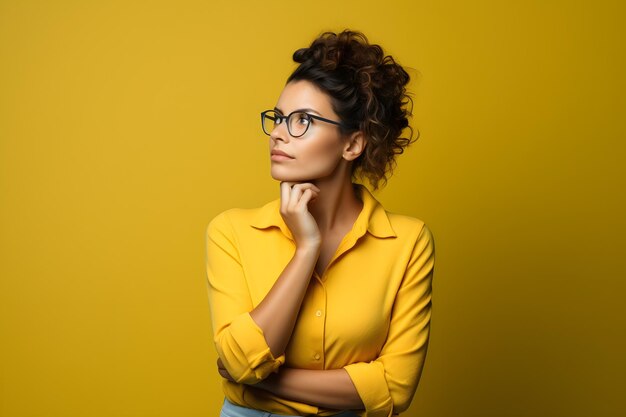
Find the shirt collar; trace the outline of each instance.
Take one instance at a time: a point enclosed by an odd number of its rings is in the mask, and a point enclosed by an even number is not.
[[[392,227],[387,214],[384,208],[365,186],[361,184],[353,183],[355,189],[363,202],[363,208],[354,224],[353,231],[361,236],[367,231],[374,236],[381,238],[390,237],[397,237]],[[259,208],[257,212],[253,215],[250,225],[256,228],[263,229],[271,227],[279,227],[282,233],[293,240],[293,236],[280,214],[280,197]]]

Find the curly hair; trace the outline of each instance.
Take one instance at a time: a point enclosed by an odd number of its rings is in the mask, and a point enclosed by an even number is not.
[[[286,84],[292,81],[303,80],[310,81],[330,96],[333,109],[341,120],[340,130],[344,134],[362,130],[367,140],[363,153],[352,163],[351,180],[366,177],[376,190],[381,179],[386,186],[388,175],[392,174],[396,165],[395,156],[404,152],[405,148],[419,138],[419,133],[413,138],[413,131],[407,119],[413,114],[405,106],[413,101],[405,89],[411,77],[390,55],[386,55],[378,44],[370,44],[363,33],[346,29],[340,33],[324,32],[313,41],[309,47],[296,50],[293,55],[293,60],[299,65],[287,79]],[[410,133],[408,137],[401,137],[406,127]]]

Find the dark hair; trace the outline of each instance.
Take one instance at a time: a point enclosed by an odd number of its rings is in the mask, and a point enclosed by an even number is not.
[[[299,65],[288,78],[286,83],[298,80],[310,81],[323,91],[330,95],[333,109],[343,122],[340,128],[343,134],[350,133],[361,130],[367,139],[367,144],[362,154],[353,162],[351,175],[353,180],[359,176],[367,178],[376,190],[381,179],[386,186],[387,180],[387,173],[391,174],[396,165],[395,155],[403,153],[405,148],[419,138],[419,134],[412,140],[413,130],[409,125],[407,117],[413,115],[405,106],[412,101],[405,89],[410,79],[409,74],[389,55],[385,55],[382,48],[375,44],[370,44],[363,33],[346,29],[342,33],[325,32],[316,38],[309,47],[296,50],[293,55],[293,60]],[[408,138],[401,137],[404,128],[409,128],[410,134]]]

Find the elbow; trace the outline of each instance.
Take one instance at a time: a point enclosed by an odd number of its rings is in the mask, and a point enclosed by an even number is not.
[[[259,383],[269,376],[269,374],[265,375],[266,374],[259,374],[251,370],[248,372],[246,372],[238,378],[234,378],[237,383],[249,385],[254,385]]]
[[[216,349],[224,367],[235,382],[244,384],[253,385],[265,380],[272,373],[277,372],[280,366],[284,364],[285,358],[284,354],[277,357],[273,356],[268,346],[256,346],[245,348],[236,342],[226,334],[222,333],[222,337],[217,337],[215,341]]]
[[[282,365],[282,357],[277,360],[269,361],[265,361],[255,366],[249,365],[251,364],[236,362],[235,364],[224,362],[224,366],[236,383],[251,385],[257,384],[264,380],[273,373],[277,372],[278,368]]]
[[[393,413],[402,413],[407,411],[411,404],[416,390],[416,389],[412,387],[416,387],[416,384],[410,384],[412,385],[402,387],[402,389],[398,390],[394,390],[391,396],[392,401],[393,405]]]
[[[394,414],[397,413],[402,413],[406,411],[409,407],[411,403],[411,399],[407,399],[403,398],[402,399],[393,401],[393,410]]]
[[[277,357],[273,355],[265,339],[262,331],[251,318],[249,314],[245,313],[238,316],[227,326],[220,328],[216,331],[214,340],[217,352],[226,369],[234,380],[239,383],[254,384],[263,380],[278,369],[285,361],[284,353]]]

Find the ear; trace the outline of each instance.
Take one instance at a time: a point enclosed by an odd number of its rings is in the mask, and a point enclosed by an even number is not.
[[[350,161],[354,160],[359,157],[364,150],[367,143],[366,138],[362,131],[358,131],[349,135],[349,136],[345,143],[342,156],[346,160]]]

